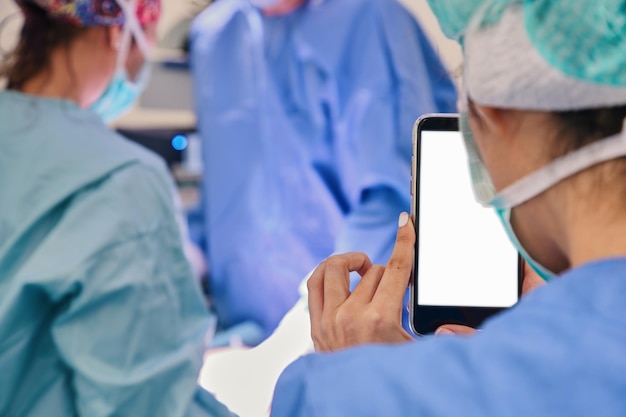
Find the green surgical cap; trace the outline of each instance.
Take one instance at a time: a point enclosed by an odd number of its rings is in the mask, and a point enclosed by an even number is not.
[[[497,25],[504,12],[513,5],[521,6],[523,10],[525,28],[533,45],[543,58],[553,67],[568,76],[585,81],[609,86],[626,87],[626,0],[429,0],[430,5],[437,18],[444,33],[449,37],[462,41],[472,23],[482,27]]]

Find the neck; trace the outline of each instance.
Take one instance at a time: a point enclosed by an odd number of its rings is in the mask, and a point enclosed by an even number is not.
[[[547,239],[553,256],[562,259],[563,267],[574,268],[587,263],[604,259],[618,257],[626,257],[626,205],[623,199],[623,193],[617,191],[615,181],[606,186],[608,191],[604,191],[597,183],[598,175],[589,174],[584,178],[579,178],[570,183],[563,183],[547,194],[541,211],[548,214],[541,220],[540,225],[551,237]]]
[[[570,226],[568,236],[568,253],[571,265],[575,267],[598,260],[617,257],[626,257],[626,212],[623,201],[618,201],[622,198],[622,193],[615,193],[611,199],[603,198],[587,198],[582,204],[590,209],[584,210],[569,217]],[[597,204],[598,201],[605,201],[602,205]],[[595,208],[592,203],[596,202]]]
[[[50,98],[66,99],[74,102],[82,108],[87,108],[95,99],[94,92],[99,89],[102,67],[98,68],[98,61],[95,57],[93,51],[87,51],[81,43],[77,42],[66,48],[57,49],[52,53],[48,70],[43,71],[25,83],[21,91],[27,94]]]

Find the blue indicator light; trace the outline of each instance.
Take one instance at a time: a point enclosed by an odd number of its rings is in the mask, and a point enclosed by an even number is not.
[[[178,151],[182,151],[186,149],[188,145],[188,139],[186,136],[182,135],[177,135],[171,140],[171,144],[174,149]]]

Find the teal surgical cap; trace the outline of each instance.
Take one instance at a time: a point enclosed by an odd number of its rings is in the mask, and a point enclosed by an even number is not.
[[[482,92],[488,102],[482,104],[507,105],[511,107],[553,110],[565,110],[626,104],[626,0],[429,0],[430,5],[438,19],[441,27],[446,35],[462,42],[467,62],[479,58],[490,64],[496,62],[496,68],[489,70],[485,64],[466,64],[465,70],[470,71],[469,78],[474,77],[474,89],[483,90],[475,81],[479,78],[485,78],[484,70],[504,88],[513,87],[514,92],[500,92],[507,96],[505,100],[498,98],[494,91],[488,93]],[[533,82],[525,76],[541,80],[545,78],[552,83],[556,82],[549,91],[537,91],[532,88],[525,93],[515,86],[533,87]],[[533,69],[525,60],[529,58],[537,64]],[[504,77],[501,71],[506,71],[510,74]],[[498,61],[509,60],[508,65]],[[573,88],[573,93],[565,90]]]

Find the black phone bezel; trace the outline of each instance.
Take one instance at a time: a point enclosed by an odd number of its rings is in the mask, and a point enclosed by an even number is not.
[[[411,278],[410,325],[413,332],[419,336],[431,334],[440,326],[446,324],[456,324],[477,328],[488,318],[508,308],[478,307],[430,306],[418,305],[418,286],[416,282],[419,263],[419,218],[420,196],[417,188],[420,182],[421,140],[422,131],[459,131],[458,114],[432,114],[421,117],[415,124],[413,143],[414,154],[411,187],[411,192],[413,201],[412,208],[412,215],[415,227],[416,240],[413,270]],[[521,295],[523,272],[523,260],[518,255],[518,300]]]

